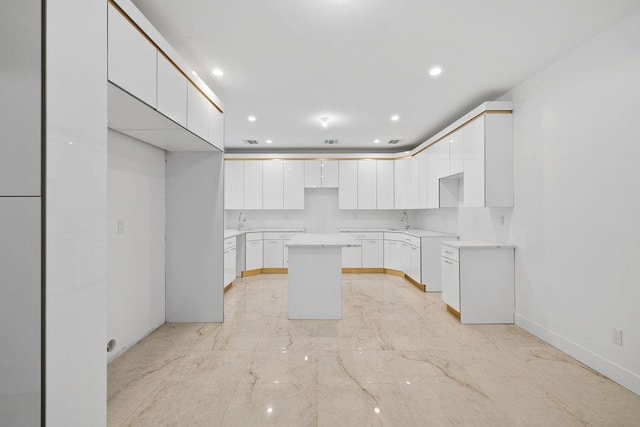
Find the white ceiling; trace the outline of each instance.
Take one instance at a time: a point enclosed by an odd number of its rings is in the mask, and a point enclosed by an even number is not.
[[[640,0],[452,0],[131,0],[223,101],[225,109],[225,145],[229,151],[377,151],[405,149],[419,144],[483,101],[493,100],[580,44],[640,7]],[[437,63],[444,71],[438,78],[429,77],[429,69]],[[210,72],[215,66],[224,69],[224,77],[214,77]],[[325,129],[320,126],[321,116],[329,116],[329,126]],[[389,139],[403,139],[397,147],[386,144]],[[339,139],[338,145],[324,145],[324,139]],[[246,145],[242,139],[257,139],[258,145]],[[395,113],[401,117],[396,123],[389,119]],[[256,122],[248,122],[248,115],[256,115]]]

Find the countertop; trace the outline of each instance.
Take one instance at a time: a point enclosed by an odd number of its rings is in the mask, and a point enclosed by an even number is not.
[[[516,246],[511,244],[491,242],[477,241],[444,241],[440,243],[443,244],[442,245],[459,249],[470,248],[516,248]]]
[[[261,232],[275,232],[300,233],[304,233],[305,229],[301,228],[282,228],[276,229],[264,228],[259,229],[244,229],[240,230],[234,229],[224,229],[224,239],[234,237],[248,233]]]
[[[440,238],[444,237],[457,238],[455,234],[446,233],[442,232],[429,230],[412,228],[406,229],[373,228],[353,229],[355,228],[341,228],[338,232],[389,232],[400,233],[415,237],[421,238],[425,237],[426,238],[434,237],[432,238]]]
[[[361,243],[354,239],[350,236],[339,233],[323,233],[319,234],[307,233],[296,235],[296,236],[285,245],[288,247],[360,247]]]

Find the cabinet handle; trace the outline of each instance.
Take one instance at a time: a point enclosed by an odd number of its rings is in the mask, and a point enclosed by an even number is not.
[[[454,263],[451,261],[445,260],[444,259],[445,263],[452,264]]]
[[[377,243],[377,241],[373,240],[371,240],[368,242],[373,244]]]
[[[448,254],[452,255],[453,253],[449,251],[443,251],[447,254]]]

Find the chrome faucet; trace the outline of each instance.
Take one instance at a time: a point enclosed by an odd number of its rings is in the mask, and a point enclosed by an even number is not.
[[[238,219],[238,229],[241,230],[242,230],[244,226],[244,222],[246,222],[246,218],[243,211],[242,210],[239,214]]]
[[[403,212],[402,215],[400,222],[404,225],[404,229],[408,229],[409,228],[408,217],[406,212]]]

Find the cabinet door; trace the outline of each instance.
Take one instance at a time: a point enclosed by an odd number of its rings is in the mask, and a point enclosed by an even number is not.
[[[339,209],[358,209],[358,162],[351,160],[340,160],[339,165]]]
[[[283,205],[284,209],[304,209],[304,161],[300,160],[288,160],[283,162],[284,186]]]
[[[219,150],[224,151],[224,119],[223,115],[219,110],[209,103],[208,110],[208,141],[219,149]]]
[[[439,208],[439,169],[436,151],[430,147],[425,151],[426,155],[427,169],[427,209],[435,209]]]
[[[244,161],[225,161],[224,164],[225,171],[224,194],[224,208],[240,210],[244,209],[243,193],[244,191]]]
[[[209,109],[213,108],[209,101],[191,84],[188,84],[187,93],[187,128],[192,132],[203,139],[208,141],[209,137]]]
[[[451,175],[463,172],[464,156],[464,132],[462,128],[449,136],[449,157],[450,171],[449,171]]]
[[[394,201],[394,160],[376,160],[376,205],[377,209],[394,209],[395,204]]]
[[[322,188],[322,161],[318,160],[304,160],[304,172],[305,174],[304,183],[305,188]]]
[[[403,159],[398,159],[394,161],[394,173],[395,195],[395,209],[409,209],[409,204],[411,181],[411,158],[405,158]]]
[[[229,250],[227,249],[225,251],[224,249],[223,257],[224,261],[223,261],[224,268],[223,279],[224,277],[223,283],[225,287],[230,283],[230,259]]]
[[[384,249],[383,240],[375,240],[365,240],[361,241],[362,245],[361,249],[362,253],[361,260],[362,258],[362,268],[384,268]]]
[[[428,200],[429,202],[428,193],[428,159],[425,151],[414,157],[417,180],[416,189],[417,191],[416,204],[415,208],[424,209],[428,208]]]
[[[262,171],[263,161],[254,160],[252,161],[244,161],[244,209],[262,209],[263,182],[262,179]]]
[[[321,175],[323,188],[339,188],[339,161],[323,160],[321,165],[322,171]]]
[[[263,209],[283,209],[284,184],[283,163],[281,160],[267,160],[262,162],[263,204]]]
[[[187,81],[174,65],[169,62],[163,54],[157,54],[157,109],[162,113],[180,125],[186,128],[187,114]]]
[[[438,177],[441,178],[446,177],[450,175],[449,145],[449,143],[447,139],[438,142],[432,146],[434,150],[435,159],[437,160]]]
[[[361,253],[361,247],[343,247],[342,250],[342,268],[362,268]]]
[[[263,240],[253,240],[251,241],[246,241],[246,271],[254,270],[263,268]]]
[[[465,207],[485,207],[485,173],[484,162],[485,146],[484,148],[485,131],[484,118],[480,118],[473,121],[463,128],[465,140],[464,149],[464,181],[463,198]]]
[[[401,246],[401,242],[385,240],[384,243],[384,268],[393,270],[402,271],[402,265],[401,254],[402,250]]]
[[[376,160],[359,160],[357,163],[357,205],[358,209],[376,209],[377,205],[377,177]]]
[[[410,277],[419,283],[422,283],[421,278],[421,261],[420,248],[412,245],[408,245],[408,257],[409,265],[407,273]]]
[[[229,283],[233,282],[235,280],[237,272],[236,268],[237,262],[237,251],[235,246],[230,249],[229,250],[229,279],[230,277]]]
[[[441,265],[442,283],[442,296],[443,302],[447,304],[460,313],[460,296],[459,292],[460,288],[459,277],[459,262],[442,257]]]
[[[264,240],[263,251],[263,264],[264,268],[284,268],[283,253],[283,240],[270,239],[268,240]]]
[[[154,108],[156,107],[156,90],[157,84],[156,60],[157,51],[155,47],[113,7],[109,4],[108,23],[108,80],[120,87],[142,101]]]

